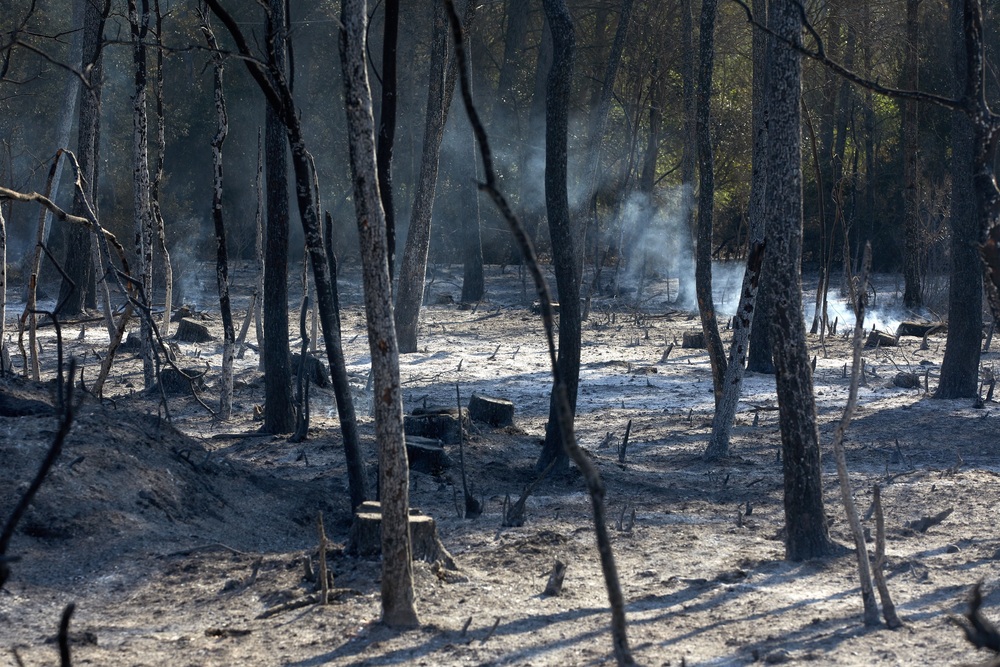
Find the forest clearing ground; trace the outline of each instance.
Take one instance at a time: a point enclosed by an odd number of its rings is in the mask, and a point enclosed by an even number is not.
[[[158,417],[158,398],[137,393],[142,371],[131,353],[115,365],[107,392],[115,400],[84,403],[65,450],[10,548],[21,559],[0,596],[0,664],[14,664],[13,648],[27,666],[56,662],[55,631],[64,604],[76,601],[72,627],[74,663],[102,665],[575,665],[604,664],[612,660],[607,599],[594,546],[589,501],[577,474],[541,486],[528,502],[526,525],[500,529],[502,502],[530,484],[547,414],[550,377],[541,329],[513,269],[488,268],[488,300],[468,310],[450,302],[460,291],[460,267],[435,267],[421,324],[420,351],[401,359],[405,407],[454,406],[457,382],[465,404],[473,391],[510,398],[516,405],[515,428],[474,427],[465,449],[469,479],[486,512],[474,522],[455,516],[461,492],[457,466],[439,476],[411,472],[411,505],[436,518],[439,535],[460,566],[456,574],[415,562],[420,629],[398,634],[379,625],[378,563],[343,554],[350,521],[342,450],[331,392],[313,387],[311,437],[302,444],[252,433],[263,389],[252,350],[238,364],[234,420],[217,424],[191,397],[169,397],[174,428]],[[781,475],[774,378],[749,374],[728,460],[703,463],[712,412],[711,378],[705,351],[680,348],[681,336],[701,325],[671,302],[669,285],[649,282],[641,311],[604,297],[596,298],[584,334],[578,419],[578,439],[597,463],[607,486],[614,547],[627,605],[630,641],[641,664],[738,665],[784,659],[834,665],[957,663],[978,658],[948,617],[964,610],[971,585],[986,581],[986,615],[999,620],[997,505],[1000,464],[996,443],[997,403],[932,400],[920,389],[899,389],[890,382],[898,370],[929,371],[932,391],[943,353],[944,333],[931,336],[925,352],[917,338],[902,338],[899,347],[865,351],[869,371],[845,445],[859,509],[868,509],[873,483],[882,483],[888,538],[888,583],[906,627],[897,631],[864,628],[853,554],[805,563],[783,562]],[[44,413],[0,419],[0,511],[4,517],[37,468],[55,429],[55,417]],[[374,459],[367,379],[368,348],[356,271],[342,280],[345,347],[369,465]],[[808,341],[816,360],[815,390],[825,448],[846,401],[849,346],[843,335]],[[321,509],[337,547],[329,558],[338,594],[328,607],[309,606],[258,620],[258,613],[311,591],[302,577],[304,555],[316,549],[314,520]],[[67,353],[86,356],[85,379],[97,374],[91,349],[102,353],[106,334],[97,322],[65,329]],[[184,366],[210,366],[204,399],[214,405],[219,344],[181,344]],[[832,461],[825,449],[826,506],[835,539],[850,545]],[[50,404],[52,386],[8,380],[4,392]],[[557,558],[570,565],[560,597],[542,597],[547,574]],[[955,513],[923,534],[905,524],[952,506]],[[43,329],[44,368],[55,368],[52,329]],[[617,443],[633,420],[625,464],[618,463]],[[236,305],[245,308],[246,293],[238,291]]]

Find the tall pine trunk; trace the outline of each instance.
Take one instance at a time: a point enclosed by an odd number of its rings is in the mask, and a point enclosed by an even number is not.
[[[811,369],[806,340],[801,280],[802,232],[801,106],[801,63],[799,53],[780,40],[800,42],[802,29],[801,9],[795,0],[776,0],[772,5],[773,27],[777,37],[772,43],[769,93],[770,113],[768,134],[770,175],[765,214],[769,224],[766,261],[776,277],[772,316],[770,322],[776,372],[782,451],[786,537],[786,558],[796,561],[824,555],[830,548],[823,502],[818,431]]]

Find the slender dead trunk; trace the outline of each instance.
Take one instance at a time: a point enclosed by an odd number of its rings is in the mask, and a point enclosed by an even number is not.
[[[366,0],[344,0],[341,12],[342,29],[340,42],[351,167],[354,185],[354,197],[361,248],[366,313],[374,383],[376,436],[379,446],[379,485],[382,515],[381,530],[382,564],[381,594],[383,623],[396,627],[416,627],[419,623],[414,602],[412,559],[408,514],[409,485],[407,459],[403,433],[403,416],[398,351],[395,333],[388,264],[388,251],[385,224],[376,175],[373,121],[365,55]]]
[[[698,307],[712,371],[716,408],[722,400],[722,383],[726,368],[725,353],[719,332],[713,298],[712,277],[712,257],[714,198],[714,162],[711,135],[711,97],[714,60],[714,34],[718,0],[703,0],[700,27],[700,63],[697,93],[697,142],[699,185],[697,225],[697,239],[695,247],[695,276]]]
[[[426,269],[430,240],[430,227],[438,174],[440,149],[446,120],[451,103],[456,79],[454,61],[449,64],[447,21],[442,3],[435,3],[433,32],[431,46],[430,72],[423,140],[423,150],[408,234],[398,281],[395,316],[400,353],[417,352],[417,333],[420,309],[423,298]]]
[[[546,0],[544,4],[553,45],[553,64],[549,76],[546,94],[545,199],[560,308],[558,358],[559,374],[569,405],[571,416],[575,415],[579,380],[581,349],[581,312],[577,244],[583,240],[575,235],[570,215],[567,189],[568,169],[568,112],[571,80],[575,62],[575,29],[564,0]],[[555,461],[554,473],[568,470],[568,452],[564,449],[558,390],[555,384],[551,395],[545,441],[535,469],[543,472]]]
[[[382,59],[382,89],[376,158],[380,194],[386,221],[387,247],[389,254],[389,273],[391,281],[394,274],[395,260],[396,231],[392,181],[392,164],[397,112],[397,50],[400,0],[385,0]]]
[[[233,366],[235,347],[235,335],[229,288],[227,240],[223,211],[223,157],[222,148],[228,133],[228,118],[223,88],[224,58],[219,48],[206,16],[201,27],[213,59],[214,75],[214,96],[217,119],[217,131],[211,142],[213,161],[213,191],[212,214],[216,238],[217,254],[216,274],[223,329],[223,354],[220,383],[221,387],[219,419],[226,420],[231,419],[233,398]]]
[[[152,221],[150,209],[150,181],[148,163],[148,135],[146,105],[147,83],[147,67],[144,41],[148,28],[148,15],[145,11],[140,18],[135,0],[128,0],[128,19],[130,26],[134,69],[133,124],[133,191],[135,246],[144,307],[152,307],[153,291]],[[143,361],[143,379],[145,388],[151,387],[155,379],[154,374],[152,333],[149,317],[140,317],[141,356]]]
[[[731,432],[740,397],[751,333],[756,299],[764,257],[765,245],[763,238],[753,240],[748,256],[741,292],[741,296],[734,322],[733,333],[729,359],[724,373],[722,395],[713,418],[711,438],[704,458],[711,460],[727,456]]]
[[[165,226],[160,207],[160,186],[163,179],[166,148],[164,102],[164,65],[162,33],[163,18],[160,6],[160,0],[155,0],[154,9],[156,20],[157,65],[153,86],[155,101],[155,114],[157,126],[156,138],[157,156],[151,184],[150,202],[152,215],[155,225],[159,250],[163,259],[165,298],[164,312],[160,325],[160,335],[165,338],[169,335],[173,295],[173,272],[166,237]]]
[[[922,307],[920,254],[922,250],[921,225],[919,209],[918,140],[918,103],[914,100],[903,100],[902,104],[903,114],[902,121],[903,197],[904,231],[903,271],[904,285],[903,306],[909,309],[918,309]],[[919,17],[919,0],[906,0],[906,37],[902,89],[917,90],[919,79],[918,59]]]

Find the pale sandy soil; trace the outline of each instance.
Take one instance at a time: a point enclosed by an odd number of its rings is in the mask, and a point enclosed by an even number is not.
[[[530,484],[546,417],[550,379],[539,321],[522,295],[515,270],[489,267],[487,300],[472,310],[441,302],[460,294],[460,269],[436,268],[421,326],[420,352],[402,357],[405,408],[454,404],[456,382],[465,400],[474,391],[509,398],[516,403],[516,428],[474,427],[465,450],[469,477],[486,510],[476,521],[457,517],[461,486],[456,466],[437,476],[412,472],[410,503],[436,519],[440,538],[458,562],[458,573],[415,562],[420,630],[394,632],[379,625],[379,563],[343,554],[350,521],[340,437],[330,391],[313,388],[313,427],[305,444],[256,434],[252,415],[264,392],[253,350],[240,363],[234,420],[219,424],[189,397],[170,397],[171,426],[154,398],[140,394],[135,358],[128,354],[112,374],[111,400],[85,402],[61,457],[11,546],[13,576],[0,594],[0,664],[49,665],[59,662],[53,639],[63,606],[77,603],[71,627],[75,665],[595,665],[612,661],[606,594],[597,561],[588,500],[578,474],[543,485],[529,500],[523,528],[500,528],[502,501]],[[828,665],[956,664],[986,658],[969,647],[948,617],[963,611],[972,584],[985,581],[987,615],[1000,620],[998,579],[996,402],[933,401],[921,389],[899,389],[890,382],[898,370],[928,371],[932,390],[944,348],[944,334],[931,336],[925,352],[916,338],[902,338],[900,348],[866,351],[869,381],[846,439],[855,497],[862,512],[870,506],[873,483],[882,484],[888,530],[888,580],[904,629],[864,628],[853,554],[804,563],[782,561],[782,486],[773,377],[750,376],[737,420],[731,458],[712,465],[701,462],[712,411],[710,372],[705,351],[665,347],[700,324],[669,301],[664,285],[646,285],[641,310],[620,299],[599,298],[585,327],[577,433],[606,481],[615,552],[627,603],[629,639],[640,664],[737,665],[783,660]],[[828,443],[846,400],[849,346],[841,335],[827,340],[825,353],[814,335],[809,350],[818,356],[815,383],[822,428],[827,509],[837,541],[850,544]],[[42,458],[56,428],[56,416],[42,409],[38,415],[0,418],[0,517],[6,517]],[[369,358],[356,274],[344,281],[344,337],[368,461],[375,459],[365,383]],[[338,593],[328,607],[308,606],[261,619],[261,612],[313,590],[302,578],[302,559],[316,550],[315,514],[321,509],[336,547],[329,560]],[[106,336],[98,323],[66,327],[67,351],[86,356],[85,382],[97,373],[92,351],[101,352]],[[219,345],[180,344],[186,366],[210,365],[204,398],[213,405]],[[4,379],[3,392],[51,403],[52,386]],[[542,597],[547,574],[557,558],[569,564],[562,596]],[[951,507],[955,513],[925,533],[907,531],[906,523]],[[633,424],[625,464],[619,464],[616,447],[630,418]],[[51,328],[43,332],[48,374],[55,367]]]

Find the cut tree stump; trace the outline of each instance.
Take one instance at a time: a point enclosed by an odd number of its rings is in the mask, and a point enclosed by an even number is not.
[[[182,318],[179,323],[174,338],[179,341],[194,343],[201,343],[213,341],[214,338],[209,331],[208,327],[190,318]]]
[[[359,506],[355,514],[348,541],[347,552],[362,557],[378,556],[381,552],[381,510],[380,503],[376,501],[366,501]],[[441,562],[447,569],[458,569],[453,558],[441,542],[436,533],[436,526],[433,518],[422,514],[417,509],[411,508],[409,520],[413,559],[432,563]]]
[[[687,349],[706,349],[706,344],[705,337],[703,332],[685,332],[683,335],[682,344],[682,348]]]
[[[412,415],[404,416],[404,430],[407,436],[418,436],[441,441],[445,444],[456,444],[460,441],[462,425],[468,422],[468,410],[462,409],[462,424],[459,420],[457,408],[419,408],[414,410]]]
[[[888,347],[895,347],[897,344],[897,339],[893,336],[887,333],[875,330],[872,330],[868,337],[864,346],[865,348]]]
[[[894,386],[906,389],[919,388],[921,385],[921,377],[915,373],[901,371],[894,376],[893,383]]]
[[[907,336],[922,338],[927,335],[944,332],[947,328],[945,324],[940,322],[925,322],[905,321],[900,323],[896,330],[896,337]]]
[[[512,401],[500,398],[479,395],[474,393],[470,398],[468,407],[469,417],[473,420],[485,423],[494,427],[513,426],[514,406]]]
[[[424,437],[407,435],[405,439],[409,468],[414,471],[437,475],[452,465],[452,461],[444,449],[441,441]]]

